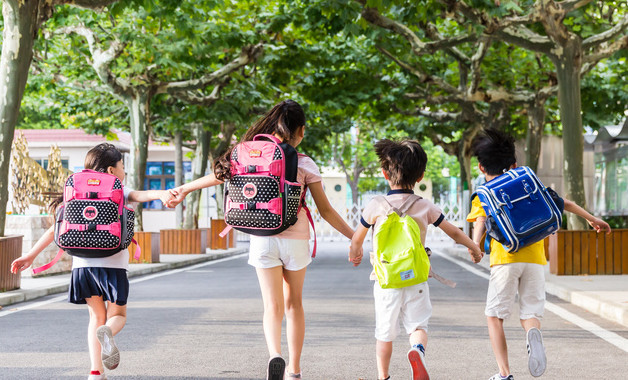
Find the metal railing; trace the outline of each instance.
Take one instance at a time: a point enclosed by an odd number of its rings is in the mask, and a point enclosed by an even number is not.
[[[324,241],[329,242],[346,240],[346,238],[325,221],[320,214],[313,201],[309,198],[308,202],[312,215],[318,241]],[[360,223],[363,206],[369,202],[361,201],[348,208],[345,204],[338,205],[332,204],[333,207],[339,214],[352,228],[356,228]],[[466,223],[464,223],[465,217],[463,206],[457,203],[441,202],[435,204],[442,210],[446,220],[459,227],[463,228]],[[431,226],[427,229],[430,237],[441,240],[447,237],[441,229]],[[238,241],[250,241],[250,235],[238,231],[236,235]],[[372,236],[369,232],[366,239],[370,241]]]

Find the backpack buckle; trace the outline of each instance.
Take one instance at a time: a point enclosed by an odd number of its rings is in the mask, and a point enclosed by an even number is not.
[[[249,210],[255,210],[257,209],[256,204],[256,202],[247,202],[246,205],[246,209]]]
[[[98,192],[89,192],[88,195],[88,199],[98,199]]]
[[[89,223],[87,226],[87,231],[96,231],[97,227],[96,229],[96,224],[94,223]]]
[[[255,165],[248,165],[245,170],[246,170],[246,173],[256,173],[257,171],[257,166]]]

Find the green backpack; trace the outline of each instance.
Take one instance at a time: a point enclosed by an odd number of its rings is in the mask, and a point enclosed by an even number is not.
[[[427,281],[430,270],[429,258],[421,242],[420,228],[416,221],[406,214],[412,205],[422,197],[411,195],[398,209],[392,206],[384,196],[383,198],[389,206],[386,219],[374,232],[374,240],[373,245],[375,254],[373,265],[381,288],[401,288],[418,284]]]

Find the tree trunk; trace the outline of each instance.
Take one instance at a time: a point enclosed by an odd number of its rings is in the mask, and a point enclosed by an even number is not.
[[[0,61],[0,146],[1,150],[0,157],[0,236],[4,236],[6,216],[6,208],[8,201],[8,177],[10,162],[11,149],[13,141],[15,127],[17,123],[20,105],[27,80],[33,53],[32,50],[33,44],[38,27],[38,13],[39,1],[5,0],[3,4],[3,17],[4,25],[1,56]]]
[[[204,176],[207,169],[210,149],[211,134],[212,133],[204,129],[202,125],[198,125],[196,128],[196,145],[195,154],[192,163],[192,180],[195,180]],[[186,198],[187,206],[185,210],[184,229],[198,229],[198,223],[200,203],[200,197],[202,193],[202,190],[191,192]]]
[[[174,137],[175,145],[175,187],[180,187],[183,183],[183,179],[184,175],[183,170],[183,151],[182,132],[177,130]],[[183,204],[181,203],[176,206],[175,210],[176,226],[177,228],[181,228],[183,225]]]
[[[135,190],[144,190],[144,185],[148,152],[148,145],[150,133],[149,113],[150,99],[150,95],[146,92],[137,92],[134,97],[127,99],[126,103],[129,110],[130,116],[131,145],[128,169],[128,183],[131,188]],[[143,231],[142,204],[139,204],[136,209],[135,218],[136,222],[135,227],[135,231]]]
[[[563,148],[565,197],[586,209],[586,201],[583,177],[583,155],[584,143],[581,110],[580,77],[580,72],[582,61],[582,49],[581,42],[578,37],[572,37],[563,47],[562,54],[556,57],[555,65],[557,72],[559,91],[558,97],[563,128]],[[583,219],[572,213],[567,213],[568,229],[586,229],[586,224]]]
[[[526,165],[536,172],[538,168],[538,164],[540,156],[541,146],[544,129],[545,115],[546,114],[544,104],[536,101],[534,103],[527,107],[528,121],[528,128],[526,136],[525,159]]]

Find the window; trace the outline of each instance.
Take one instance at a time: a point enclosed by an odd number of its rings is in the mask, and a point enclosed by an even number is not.
[[[171,161],[167,162],[147,162],[144,188],[148,190],[165,190],[175,188],[175,164]],[[144,203],[143,207],[147,209],[158,210],[168,209],[164,206],[163,206],[160,200],[152,200],[154,201]],[[183,163],[184,179],[191,171],[191,162],[185,160]]]
[[[35,161],[45,169],[43,170],[47,170],[49,161],[48,158],[33,158],[34,162]],[[62,159],[61,161],[63,169],[68,169],[69,167],[69,159]]]

